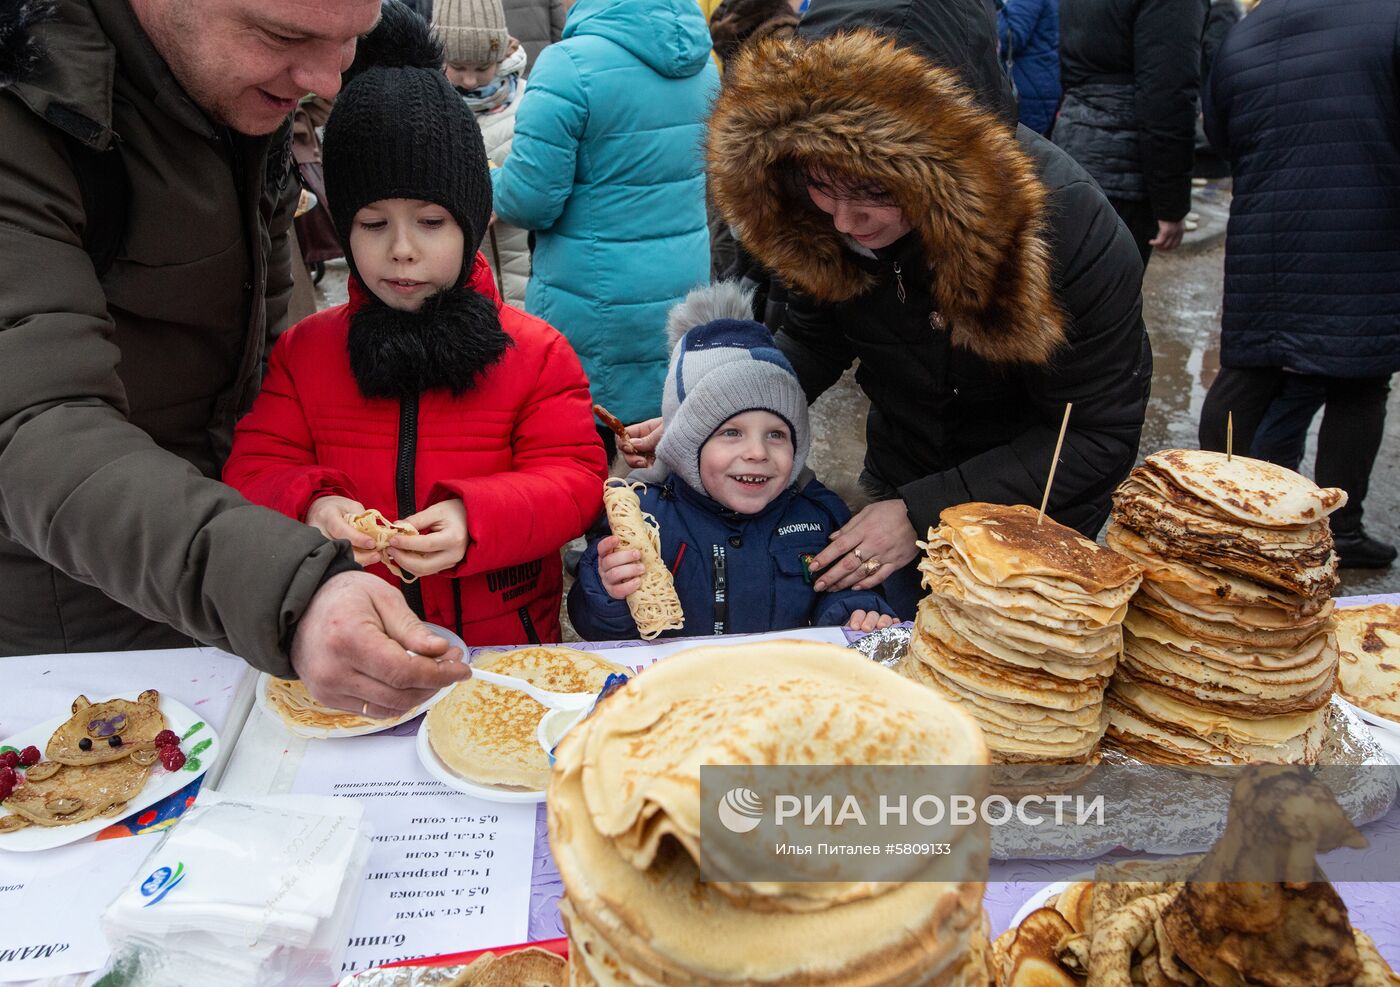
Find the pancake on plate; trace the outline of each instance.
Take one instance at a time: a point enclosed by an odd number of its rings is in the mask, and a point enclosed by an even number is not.
[[[1337,610],[1335,615],[1338,643],[1341,659],[1339,667],[1339,691],[1351,702],[1374,715],[1400,722],[1400,605],[1385,603]]]
[[[549,781],[549,761],[537,737],[538,725],[548,709],[526,694],[471,679],[459,683],[428,712],[425,722],[432,750],[451,771],[474,783],[521,791],[541,791]],[[598,693],[610,674],[630,674],[629,670],[594,653],[563,647],[541,646],[484,654],[473,660],[473,667],[517,678],[548,691],[563,693]]]
[[[271,677],[267,680],[266,693],[269,705],[289,727],[317,730],[344,730],[378,726],[386,728],[407,717],[395,717],[381,720],[368,717],[352,712],[329,708],[315,701],[300,680],[289,680]]]

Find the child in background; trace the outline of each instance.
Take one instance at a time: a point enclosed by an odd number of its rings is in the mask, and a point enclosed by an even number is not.
[[[419,535],[395,535],[384,552],[399,567],[422,580],[401,585],[417,614],[479,645],[560,640],[561,545],[584,531],[600,510],[605,458],[592,424],[587,380],[568,341],[547,324],[500,302],[490,270],[477,250],[491,215],[491,189],[483,144],[474,116],[442,74],[443,55],[427,24],[395,0],[386,4],[380,26],[364,41],[355,65],[369,64],[345,85],[324,132],[324,162],[328,204],[351,270],[350,302],[312,315],[282,335],[272,350],[262,391],[238,428],[223,478],[252,501],[305,521],[333,539],[350,540],[359,562],[398,586],[370,539],[345,520],[370,508],[415,526]]]
[[[524,75],[527,65],[526,50],[508,34],[502,0],[436,0],[433,13],[433,28],[443,45],[445,56],[443,71],[477,119],[490,163],[499,168],[509,155],[515,128],[516,113],[527,86]],[[498,221],[488,231],[483,248],[507,303],[522,310],[532,266],[527,231]]]
[[[685,629],[663,633],[663,637],[759,632],[805,626],[844,625],[863,631],[888,626],[897,620],[877,590],[815,593],[807,560],[827,546],[828,537],[848,521],[851,513],[839,497],[803,470],[810,444],[806,398],[786,358],[776,349],[767,328],[746,318],[752,301],[731,283],[696,290],[672,311],[668,328],[675,342],[663,390],[664,435],[657,449],[658,474],[633,474],[649,484],[640,495],[642,509],[659,523],[662,559],[671,570],[685,617]],[[591,540],[567,602],[574,627],[585,640],[633,638],[637,634],[625,598],[639,587],[642,570],[638,551],[620,551],[615,535]]]

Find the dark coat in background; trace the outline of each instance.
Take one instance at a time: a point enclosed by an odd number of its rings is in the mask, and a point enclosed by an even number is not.
[[[566,12],[562,0],[501,0],[510,35],[519,41],[526,52],[528,58],[524,75],[528,76],[542,50],[548,45],[561,39],[566,17]]]
[[[1135,460],[1149,389],[1152,359],[1141,317],[1141,263],[1132,241],[1108,202],[1083,170],[1046,140],[1007,122],[997,65],[991,11],[974,2],[958,5],[900,4],[896,20],[915,26],[925,14],[938,21],[955,72],[936,67],[918,53],[940,50],[932,35],[896,37],[909,48],[869,31],[850,32],[861,20],[821,19],[822,28],[841,33],[799,55],[792,46],[768,45],[741,55],[716,106],[709,134],[710,179],[717,202],[754,258],[792,288],[786,329],[776,338],[812,400],[858,359],[857,381],[873,402],[867,423],[866,484],[876,495],[903,499],[916,532],[925,533],[947,506],[974,500],[1011,504],[1039,503],[1066,400],[1075,404],[1049,507],[1053,517],[1092,536],[1107,516],[1110,493]],[[855,252],[813,204],[790,163],[813,162],[885,186],[915,226],[909,236],[869,258]],[[987,86],[972,100],[959,83],[964,67]],[[853,14],[891,9],[884,5],[848,3]],[[985,42],[975,49],[957,40],[978,32]]]
[[[1020,123],[1042,135],[1049,134],[1060,99],[1058,0],[1008,0],[997,16],[1001,60],[1009,66],[1017,92]]]
[[[1200,74],[1201,40],[1209,0],[1060,0],[1060,66],[1063,98],[1052,138],[1095,178],[1110,199],[1149,202],[1157,220],[1179,221],[1189,209]]]
[[[1231,160],[1235,183],[1227,236],[1221,362],[1226,367],[1277,367],[1329,377],[1377,377],[1400,370],[1400,86],[1395,69],[1400,62],[1400,0],[1271,0],[1231,29],[1218,55],[1206,94],[1205,125],[1212,144]]]
[[[1202,35],[1200,84],[1204,87],[1209,76],[1217,54],[1231,27],[1240,21],[1243,15],[1243,10],[1239,0],[1212,0],[1210,5]]]

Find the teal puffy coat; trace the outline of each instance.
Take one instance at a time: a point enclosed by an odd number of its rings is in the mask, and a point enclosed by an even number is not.
[[[493,171],[495,211],[503,222],[538,232],[525,308],[564,332],[581,359],[595,400],[628,423],[657,415],[669,353],[664,330],[668,309],[693,287],[709,281],[709,241],[706,223],[703,124],[718,86],[707,26],[695,0],[578,0],[570,10],[561,41],[546,48],[531,72],[529,89],[517,112],[513,150],[503,166]]]

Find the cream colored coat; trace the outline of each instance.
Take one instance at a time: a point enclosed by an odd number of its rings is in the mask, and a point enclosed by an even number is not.
[[[527,231],[504,223],[498,219],[493,228],[494,238],[489,231],[480,248],[498,279],[498,286],[506,303],[524,310],[526,289],[531,272],[531,263]],[[476,117],[482,132],[488,158],[493,166],[498,167],[503,164],[510,151],[514,133],[516,112],[525,95],[528,83],[523,77],[514,99],[498,111]]]

